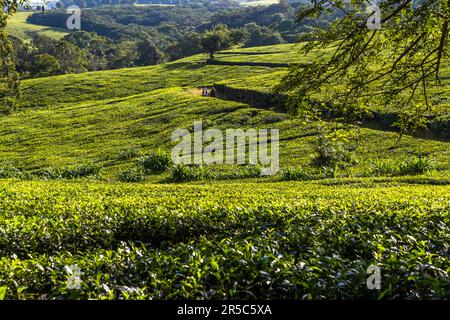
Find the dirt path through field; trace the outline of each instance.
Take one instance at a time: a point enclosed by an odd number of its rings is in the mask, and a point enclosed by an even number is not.
[[[187,90],[190,94],[197,96],[202,96],[202,89],[200,88],[191,88]]]

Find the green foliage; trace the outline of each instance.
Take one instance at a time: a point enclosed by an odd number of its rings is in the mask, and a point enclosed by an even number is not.
[[[52,55],[46,54],[36,55],[31,71],[30,69],[31,74],[35,77],[43,77],[48,76],[55,75],[61,72],[61,65],[59,61],[54,57]]]
[[[450,298],[448,240],[450,233],[448,186],[398,185],[394,187],[367,181],[363,184],[333,185],[314,183],[249,183],[205,185],[129,185],[125,184],[46,182],[0,182],[0,282],[6,290],[4,299],[62,299],[301,299],[425,299]],[[382,288],[374,292],[366,289],[367,269],[368,265],[379,265],[382,270]],[[67,290],[68,274],[64,266],[77,265],[82,271],[82,291]]]
[[[146,172],[141,167],[137,166],[138,167],[133,167],[128,169],[124,171],[119,174],[119,180],[123,182],[140,182],[145,180],[146,176]]]
[[[215,59],[214,55],[217,51],[229,49],[233,46],[243,42],[247,35],[245,31],[236,29],[228,29],[226,25],[221,24],[214,26],[214,29],[205,31],[201,36],[200,40],[200,44],[210,55],[210,59],[213,60]]]
[[[140,152],[138,150],[134,148],[129,148],[131,149],[125,149],[121,150],[118,156],[118,159],[124,161],[133,159],[139,156]]]
[[[339,177],[340,169],[337,163],[333,166],[322,166],[320,169],[320,176],[323,178],[331,178],[335,179]]]
[[[55,40],[45,36],[39,35],[35,35],[32,42],[38,54],[45,54],[48,61],[48,55],[52,56],[53,58],[57,60],[60,66],[60,73],[79,73],[87,71],[89,62],[86,52],[82,50],[72,43],[65,40]]]
[[[246,165],[242,167],[234,174],[236,174],[236,178],[256,178],[261,177],[261,167],[258,165]]]
[[[399,115],[399,119],[392,126],[400,130],[400,134],[399,139],[405,134],[410,133],[414,133],[420,129],[425,129],[428,127],[429,121],[425,115],[419,113],[419,112],[410,111],[408,112],[401,112]]]
[[[139,53],[139,57],[136,62],[137,67],[138,66],[152,65],[159,64],[165,62],[166,58],[165,54],[155,45],[150,41],[152,40],[148,39],[138,43],[136,48]]]
[[[16,109],[16,101],[19,97],[20,92],[19,83],[19,76],[15,69],[15,65],[13,61],[13,52],[14,52],[5,29],[6,25],[6,21],[10,13],[14,12],[17,5],[20,1],[0,1],[0,20],[0,95],[0,115],[13,113]],[[7,6],[6,13],[3,9],[4,6]]]
[[[430,158],[426,157],[419,157],[415,156],[417,157],[412,157],[403,162],[399,165],[399,173],[400,175],[404,175],[421,174],[426,173],[430,171],[434,168],[434,164],[432,160]]]
[[[210,170],[207,166],[191,166],[179,164],[172,167],[170,171],[171,173],[171,180],[175,182],[180,182],[199,181],[208,179],[212,177]]]
[[[282,171],[282,180],[287,181],[305,181],[313,179],[312,175],[306,172],[305,171],[302,167],[289,167]]]
[[[369,167],[365,168],[363,176],[381,176],[392,175],[390,176],[414,175],[425,174],[430,172],[436,167],[434,162],[431,158],[422,156],[414,156],[402,161],[389,162],[383,161],[375,161],[371,163]]]
[[[32,40],[33,36],[37,34],[46,36],[56,40],[62,39],[65,36],[69,34],[69,30],[67,30],[66,26],[62,26],[62,28],[56,28],[33,24],[27,22],[27,18],[33,13],[27,12],[16,12],[8,19],[8,24],[6,29],[9,35],[18,38],[27,43],[28,43]]]
[[[62,169],[49,167],[42,170],[36,171],[31,173],[31,175],[38,178],[50,180],[59,179],[75,179],[92,176],[99,179],[102,167],[100,164],[92,163],[88,164],[80,165],[66,168]]]
[[[6,296],[7,287],[0,287],[0,300],[4,300],[5,294]]]
[[[99,180],[100,176],[100,172],[103,167],[99,164],[91,163],[87,164],[63,168],[47,167],[40,170],[35,171],[31,172],[25,172],[19,169],[12,166],[8,166],[0,167],[0,179],[6,179],[13,178],[25,180],[43,179],[46,180],[69,179],[77,179],[87,177],[93,177]]]
[[[314,160],[316,165],[321,166],[334,166],[336,165],[345,166],[349,164],[355,164],[357,163],[348,146],[345,145],[345,142],[340,139],[334,139],[322,134],[320,134],[317,139],[316,144],[316,148],[317,156]]]
[[[20,113],[0,118],[0,161],[14,166],[0,165],[0,184],[0,299],[403,299],[450,299],[448,240],[450,236],[449,168],[448,142],[406,137],[396,144],[396,133],[362,127],[357,134],[338,122],[329,122],[328,132],[316,130],[326,122],[310,122],[240,103],[197,96],[192,88],[224,81],[230,86],[267,94],[286,72],[286,68],[205,65],[200,55],[171,63],[150,67],[44,78],[24,81]],[[271,128],[280,130],[280,145],[281,179],[301,182],[273,182],[279,177],[261,177],[260,166],[171,166],[169,154],[151,150],[170,150],[173,144],[170,138],[174,129],[189,128],[199,118],[210,128]],[[290,44],[271,47],[242,49],[216,54],[216,58],[232,62],[306,62],[317,53],[305,58],[297,57]],[[89,63],[111,49],[109,41],[91,34],[74,33],[64,41],[84,50]],[[130,27],[130,33],[124,34],[114,64],[133,63],[137,58],[135,37],[126,38],[141,28]],[[382,267],[382,290],[374,292],[367,290],[365,283],[369,264]],[[68,266],[75,264],[82,269],[82,290],[76,291],[67,289]],[[273,8],[254,10],[277,27],[288,16],[269,14]],[[435,91],[431,96],[445,107],[447,92]],[[423,176],[403,177],[385,177],[427,173],[435,167],[442,171]],[[106,181],[62,181],[77,178],[100,178],[100,172]],[[166,35],[176,34],[176,30],[169,26],[157,30]],[[134,17],[124,8],[120,19],[136,21]],[[315,151],[322,160],[320,166],[308,166],[314,161]],[[254,179],[245,181],[212,182],[219,179]],[[190,182],[183,184],[154,184],[149,182]],[[401,162],[412,154],[428,155]],[[112,20],[117,20],[119,10],[111,9]],[[353,179],[362,175],[383,177]],[[339,116],[356,113],[345,109]],[[141,154],[151,154],[143,159],[135,160]],[[74,167],[73,163],[94,163]],[[41,181],[21,181],[16,179],[37,179]],[[393,108],[387,110],[398,115],[399,111]],[[243,15],[244,22],[253,10]],[[145,31],[140,40],[149,38]]]
[[[6,18],[17,11],[19,5],[24,3],[24,1],[22,0],[0,0],[0,5],[2,9],[0,19],[1,26],[4,27],[5,25]]]
[[[160,151],[158,151],[153,153],[148,156],[141,159],[139,163],[144,169],[147,173],[151,173],[152,174],[156,173],[160,173],[164,171],[170,167],[172,163],[171,155],[168,153]]]
[[[245,42],[245,47],[265,46],[272,45],[280,44],[285,42],[279,32],[275,31],[268,27],[261,27],[255,23],[251,23],[246,25],[245,24],[245,28],[249,34],[248,37],[248,41]]]
[[[379,161],[372,161],[369,166],[365,168],[363,175],[367,177],[376,176],[394,175],[398,174],[398,170],[399,166],[396,164],[391,162],[381,161],[377,160]]]
[[[381,14],[379,26],[371,26],[375,8],[366,9],[369,2],[362,0],[352,1],[350,8],[345,1],[318,0],[311,1],[311,5],[301,9],[298,14],[298,21],[338,13],[340,18],[327,25],[320,25],[309,34],[310,41],[301,49],[305,53],[321,50],[322,54],[308,66],[294,66],[278,88],[289,97],[289,106],[295,111],[299,109],[309,111],[319,105],[332,105],[341,109],[363,110],[375,108],[379,105],[395,109],[401,113],[411,109],[419,119],[432,112],[434,103],[431,94],[434,88],[442,88],[441,76],[444,72],[444,64],[448,63],[449,35],[448,4],[439,0],[415,1],[383,1],[377,3]],[[401,130],[413,129],[422,125],[422,121],[402,121]]]
[[[21,170],[18,169],[12,166],[3,166],[5,167],[0,167],[0,179],[16,178],[20,178],[22,174]]]
[[[117,179],[118,174],[134,164],[135,158],[120,158],[119,153],[128,146],[136,146],[142,155],[149,154],[154,150],[171,150],[170,136],[174,129],[191,127],[193,119],[201,119],[210,126],[224,130],[228,128],[272,128],[280,130],[280,153],[281,168],[300,165],[316,177],[320,167],[310,167],[316,154],[317,122],[305,122],[301,119],[292,119],[283,114],[256,108],[237,102],[203,98],[192,94],[189,88],[224,82],[228,87],[264,93],[269,93],[274,84],[286,73],[286,68],[269,68],[250,66],[234,66],[202,65],[205,56],[198,55],[175,62],[156,66],[34,79],[22,81],[22,97],[18,104],[20,112],[11,117],[0,117],[0,167],[10,163],[26,172],[47,168],[62,168],[80,163],[106,163],[101,175],[108,179]],[[361,176],[371,162],[379,159],[389,161],[405,159],[412,154],[426,154],[433,158],[439,171],[444,172],[450,168],[447,143],[443,141],[404,136],[400,143],[396,143],[397,135],[392,132],[361,128],[358,139],[342,125],[337,123],[338,140],[335,144],[341,143],[361,164],[352,166],[353,160],[349,163],[340,163],[347,168],[339,174],[350,176]],[[296,54],[294,45],[277,45],[279,46],[231,50],[226,54],[217,54],[217,59],[229,61],[246,61],[279,62],[294,61]],[[321,122],[329,139],[335,139],[334,134],[336,122]],[[234,167],[221,172],[213,168],[219,178],[229,179],[233,177]],[[447,93],[441,93],[440,98],[446,101]],[[165,177],[153,176],[147,178],[157,180]]]

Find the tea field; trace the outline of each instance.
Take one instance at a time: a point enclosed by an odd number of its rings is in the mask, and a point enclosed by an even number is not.
[[[54,39],[60,39],[68,34],[67,30],[55,28],[36,25],[27,22],[27,18],[33,13],[27,12],[18,12],[13,15],[10,19],[8,23],[7,30],[8,34],[12,35],[21,39],[27,42],[31,41],[33,35],[40,35],[47,36]]]
[[[190,89],[206,85],[223,84],[236,89],[246,89],[263,93],[270,92],[288,69],[240,65],[232,66],[204,64],[206,55],[198,55],[170,63],[155,66],[34,79],[22,81],[22,95],[18,112],[12,115],[0,117],[0,167],[13,167],[26,172],[68,167],[92,163],[102,165],[102,174],[108,180],[115,180],[141,157],[160,149],[168,153],[173,146],[170,139],[172,130],[192,127],[194,119],[204,121],[205,127],[230,128],[272,128],[280,130],[281,164],[283,168],[302,166],[311,171],[318,171],[311,164],[315,157],[314,148],[319,133],[317,123],[306,123],[300,119],[291,118],[286,114],[233,101],[207,98],[191,94]],[[398,134],[363,126],[354,142],[355,159],[359,163],[340,171],[338,175],[351,176],[361,176],[369,174],[373,167],[390,167],[387,171],[392,171],[413,156],[424,156],[434,160],[434,167],[441,173],[449,169],[448,142],[439,140],[407,136],[397,143]],[[286,63],[294,61],[305,62],[305,58],[297,52],[297,46],[288,45],[230,50],[217,56],[219,60],[257,61]],[[164,174],[145,178],[152,181],[165,180]]]
[[[317,125],[313,123],[305,124],[299,119],[289,119],[286,115],[263,109],[252,108],[246,105],[239,103],[195,96],[181,88],[168,88],[123,98],[117,98],[78,103],[56,108],[27,111],[6,117],[0,118],[0,163],[31,172],[44,170],[48,168],[63,168],[81,164],[96,163],[103,167],[101,172],[105,179],[117,179],[121,172],[134,165],[139,158],[160,149],[169,153],[174,144],[171,140],[171,133],[178,128],[192,128],[194,119],[203,121],[205,127],[214,127],[223,130],[230,128],[272,128],[280,130],[280,160],[282,168],[301,166],[313,171],[315,167],[310,165],[315,156],[314,147],[317,134]],[[386,132],[363,128],[360,133],[360,140],[356,143],[355,156],[359,163],[339,172],[348,175],[361,175],[374,165],[398,166],[414,155],[425,155],[432,158],[439,173],[450,169],[448,143],[434,140],[405,137],[400,143],[396,143],[398,136],[395,132]],[[148,176],[149,179],[165,179],[165,174]],[[122,157],[129,151],[131,156]]]
[[[217,54],[217,59],[230,65],[205,65],[206,54],[155,66],[23,80],[18,112],[0,116],[0,299],[410,299],[450,298],[450,168],[448,140],[442,137],[404,135],[399,141],[397,132],[365,124],[344,137],[349,145],[345,150],[332,150],[322,140],[321,126],[331,125],[339,135],[348,131],[343,123],[306,121],[268,107],[246,104],[230,97],[220,99],[198,96],[198,87],[222,84],[234,89],[269,94],[289,68],[252,65],[244,63],[307,63],[309,58],[299,55],[293,44],[232,50]],[[172,166],[169,155],[174,145],[170,137],[174,130],[184,128],[192,131],[193,121],[202,121],[205,128],[276,129],[280,131],[280,171],[273,177],[260,177],[260,167],[250,165]],[[381,290],[367,290],[367,270],[372,264],[381,267]],[[448,115],[447,87],[432,94],[444,116]],[[81,287],[75,290],[67,285],[74,274],[74,266],[80,268]]]
[[[302,299],[367,298],[449,298],[450,289],[449,272],[450,205],[449,186],[409,184],[401,180],[386,182],[371,179],[338,184],[326,180],[321,183],[238,183],[203,185],[108,184],[98,183],[41,182],[2,181],[0,185],[0,283],[6,290],[4,298],[58,299],[63,298],[104,299],[182,299],[291,298]],[[379,265],[382,271],[382,290],[369,291],[366,287],[368,265]],[[67,290],[67,282],[70,274],[66,268],[76,264],[81,270],[82,286],[80,290]]]

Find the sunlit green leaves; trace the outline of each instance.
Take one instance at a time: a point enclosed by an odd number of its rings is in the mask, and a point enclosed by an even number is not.
[[[366,182],[350,185],[329,185],[325,183],[234,183],[206,185],[142,185],[68,182],[24,182],[2,181],[0,185],[0,287],[6,288],[5,299],[43,298],[48,299],[187,299],[291,298],[306,299],[340,298],[449,298],[449,274],[450,203],[448,186],[418,185],[389,185]],[[367,290],[365,284],[368,265],[379,265],[382,269],[382,290],[375,293]],[[77,265],[82,271],[81,290],[69,290],[67,266]]]

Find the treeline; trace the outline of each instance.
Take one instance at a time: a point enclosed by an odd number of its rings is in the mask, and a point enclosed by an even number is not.
[[[108,5],[129,4],[133,4],[137,2],[136,0],[61,0],[60,2],[65,6],[63,7],[67,7],[71,5],[76,5],[80,7],[81,8],[90,8],[104,5]]]
[[[211,13],[207,10],[200,8],[196,9],[191,7],[145,7],[141,8],[125,6],[109,6],[109,7],[84,10],[82,13],[82,19],[81,26],[82,30],[96,33],[114,40],[127,38],[129,39],[144,38],[149,35],[162,40],[167,36],[176,39],[182,36],[180,30],[189,29],[195,29],[195,27],[209,20]],[[66,28],[66,23],[69,16],[64,10],[59,11],[42,13],[35,13],[28,18],[28,22],[34,24],[58,28]]]
[[[212,3],[207,0],[138,0],[76,0],[61,0],[60,2],[66,7],[72,5],[76,5],[82,8],[91,8],[103,6],[114,5],[124,5],[135,4],[139,2],[139,4],[152,4],[156,5],[160,4],[165,5],[188,5],[197,4],[210,5],[216,7],[220,7],[235,6],[239,4],[235,1],[231,0],[219,0]]]
[[[179,40],[182,35],[192,31],[201,32],[207,29],[212,29],[215,25],[224,24],[230,28],[242,28],[248,25],[256,25],[262,28],[262,32],[270,37],[274,32],[285,42],[295,42],[297,34],[308,32],[318,21],[326,23],[327,19],[320,19],[299,24],[295,24],[296,12],[302,3],[293,3],[283,2],[275,5],[251,7],[233,6],[219,9],[211,4],[192,4],[185,6],[166,7],[162,6],[139,7],[129,6],[111,6],[85,10],[82,14],[82,30],[90,32],[95,32],[100,35],[115,39],[123,37],[139,38],[142,33],[148,33],[150,29],[156,30],[171,40]],[[68,15],[64,10],[55,12],[37,13],[29,17],[28,22],[34,24],[60,28],[65,28]]]
[[[16,66],[23,78],[139,66],[156,64],[204,52],[209,53],[212,60],[216,51],[226,49],[236,45],[247,47],[296,42],[299,36],[309,31],[316,23],[327,23],[330,17],[323,18],[316,21],[307,21],[300,25],[295,22],[296,12],[301,4],[284,2],[266,7],[240,7],[232,4],[218,8],[216,4],[198,1],[190,4],[171,7],[161,6],[136,7],[132,6],[109,6],[83,10],[82,15],[82,31],[72,32],[62,40],[55,40],[41,36],[34,36],[32,43],[25,43],[16,38],[11,38],[16,56]],[[63,10],[33,14],[28,19],[29,23],[64,29],[69,15]]]
[[[33,36],[31,43],[26,43],[15,37],[10,37],[14,49],[16,68],[23,78],[29,78],[49,76],[53,75],[122,68],[127,67],[151,65],[161,63],[167,60],[166,54],[158,49],[151,39],[147,39],[135,41],[128,40],[118,41],[114,41],[91,32],[78,31],[70,34],[60,40],[56,40],[45,36],[37,35]]]

